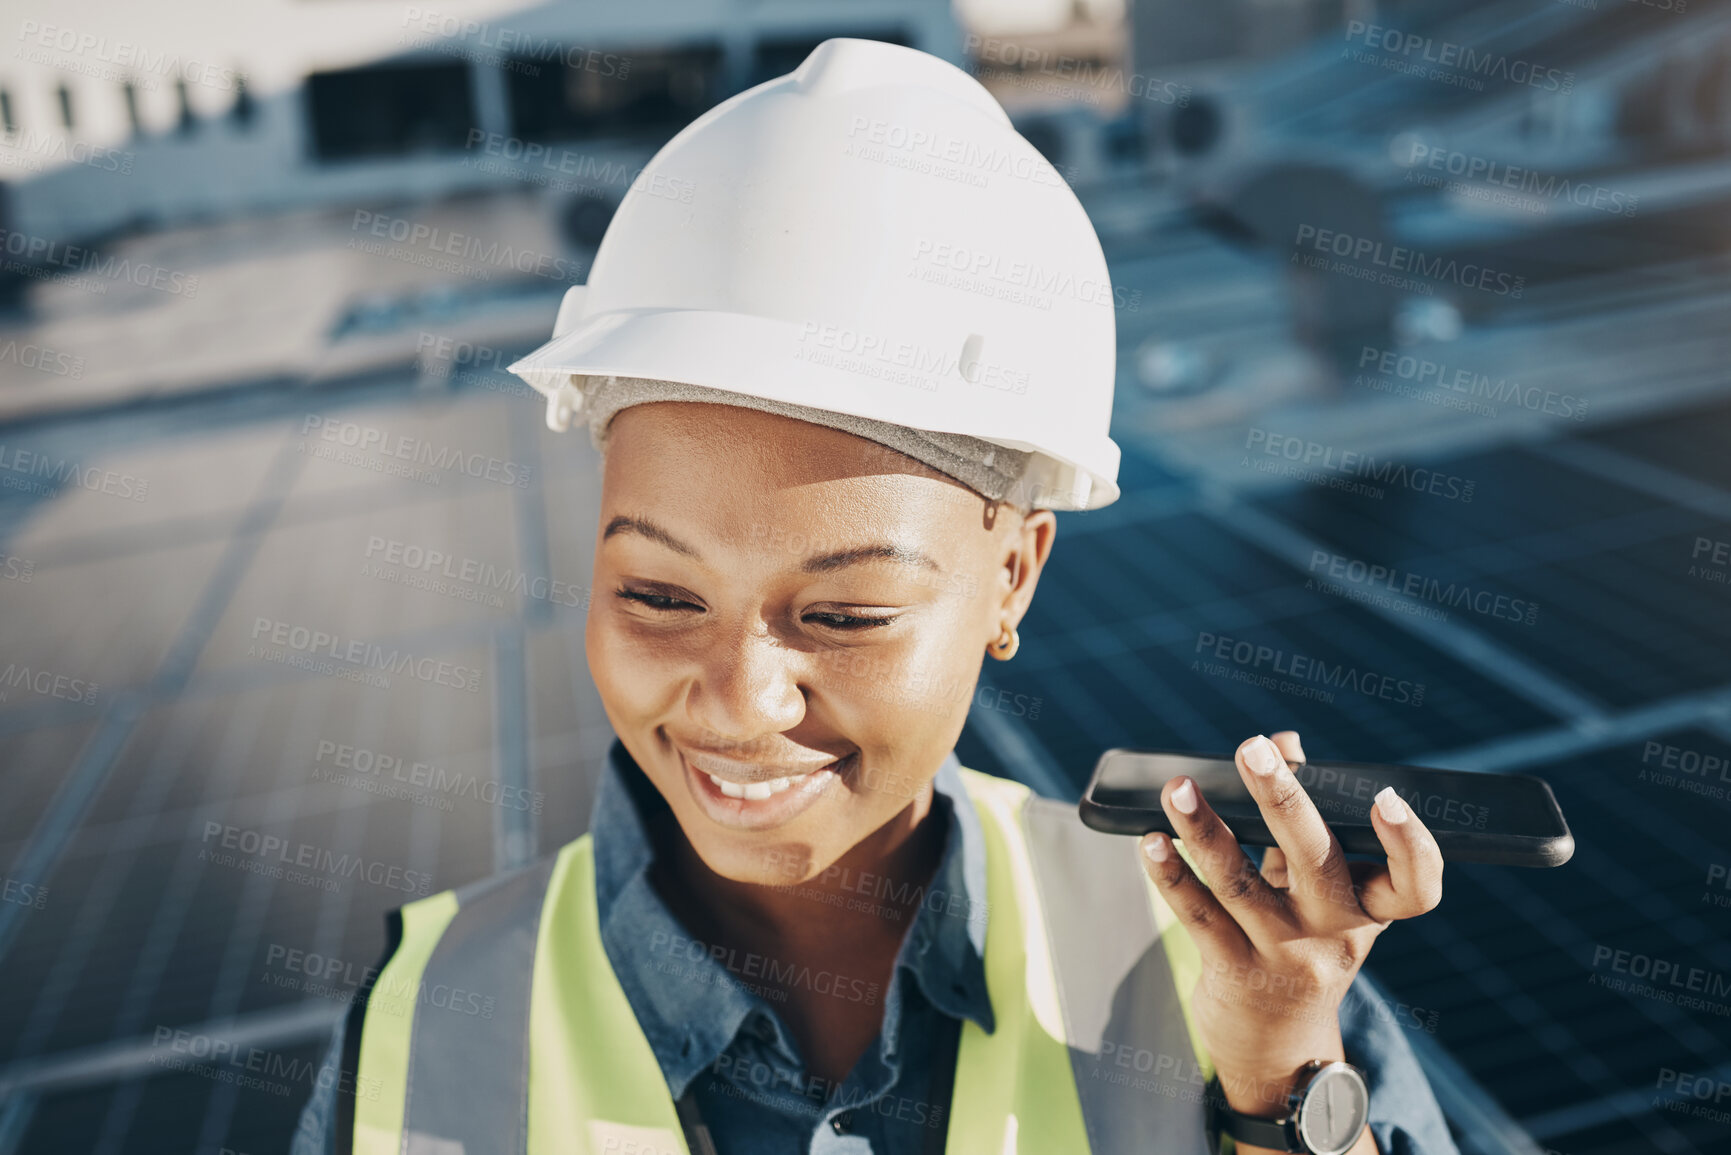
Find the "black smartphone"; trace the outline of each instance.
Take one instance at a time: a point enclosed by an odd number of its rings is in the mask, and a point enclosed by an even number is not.
[[[1571,858],[1575,843],[1549,785],[1538,777],[1447,770],[1377,763],[1312,762],[1288,763],[1347,853],[1383,855],[1368,813],[1376,793],[1391,785],[1434,834],[1444,860],[1535,867],[1558,867]],[[1188,775],[1241,843],[1262,846],[1275,844],[1231,757],[1135,749],[1111,749],[1102,754],[1078,809],[1087,826],[1108,833],[1140,836],[1151,831],[1174,833],[1160,804],[1161,789],[1172,777]]]

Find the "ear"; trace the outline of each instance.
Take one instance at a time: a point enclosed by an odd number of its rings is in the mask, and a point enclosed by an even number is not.
[[[1040,575],[1049,556],[1055,539],[1056,521],[1054,513],[1048,509],[1036,509],[1025,514],[1016,514],[1020,521],[1010,527],[1004,547],[1003,564],[1002,600],[997,618],[992,624],[994,636],[1000,623],[1017,628],[1030,604]]]

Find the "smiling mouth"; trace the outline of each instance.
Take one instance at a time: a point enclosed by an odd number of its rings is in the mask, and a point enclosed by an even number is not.
[[[763,775],[785,767],[753,763],[743,763],[694,751],[682,751],[685,762],[699,779],[706,779],[722,797],[747,803],[762,802],[792,790],[811,786],[815,778],[842,774],[853,764],[854,754],[845,755],[803,770],[767,777]],[[729,776],[715,773],[709,767],[720,766]],[[753,776],[751,781],[738,781],[742,776]]]
[[[787,776],[744,784],[729,781],[704,771],[706,775],[726,797],[756,801],[769,798],[786,790],[810,777],[812,771],[794,776]]]

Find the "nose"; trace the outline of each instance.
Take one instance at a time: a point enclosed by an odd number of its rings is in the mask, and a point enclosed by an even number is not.
[[[705,662],[687,690],[686,710],[691,720],[704,731],[724,741],[744,743],[792,729],[803,720],[806,704],[799,680],[804,655],[780,643],[769,630],[742,631],[730,644],[723,646]]]

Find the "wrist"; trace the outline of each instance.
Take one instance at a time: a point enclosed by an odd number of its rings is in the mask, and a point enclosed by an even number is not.
[[[1283,1113],[1287,1094],[1298,1084],[1302,1067],[1311,1060],[1340,1061],[1346,1057],[1336,1007],[1308,1004],[1268,1008],[1199,984],[1195,999],[1212,1063],[1228,1105],[1241,1113],[1272,1117]]]
[[[1221,1099],[1224,1105],[1241,1114],[1262,1118],[1273,1118],[1285,1115],[1290,1097],[1299,1085],[1297,1066],[1291,1071],[1280,1075],[1216,1069],[1215,1074]]]
[[[1267,1056],[1258,1056],[1255,1061],[1215,1061],[1214,1070],[1226,1105],[1242,1114],[1271,1118],[1287,1114],[1289,1097],[1304,1084],[1308,1077],[1306,1066],[1313,1060],[1325,1062],[1345,1062],[1344,1046],[1337,1030],[1332,1036],[1315,1040],[1296,1057],[1288,1056],[1272,1060]]]

